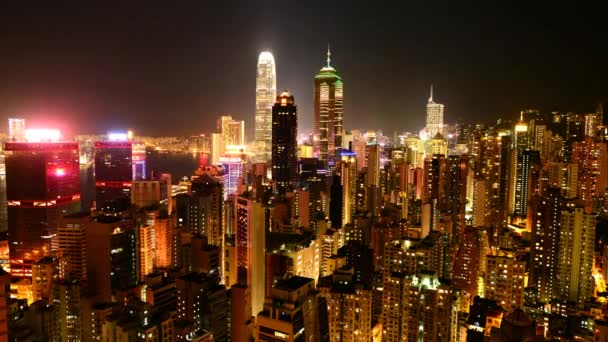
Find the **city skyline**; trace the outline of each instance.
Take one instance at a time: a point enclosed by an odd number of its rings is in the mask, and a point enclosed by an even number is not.
[[[254,96],[250,90],[255,82],[255,56],[265,49],[272,51],[277,62],[278,89],[290,89],[300,100],[301,131],[312,131],[313,96],[311,76],[322,62],[327,43],[332,45],[334,63],[349,86],[349,97],[344,105],[346,129],[366,127],[390,132],[394,127],[415,132],[424,127],[425,101],[430,83],[435,85],[438,101],[446,105],[445,122],[458,120],[494,122],[497,118],[514,118],[522,108],[537,108],[543,111],[592,112],[597,104],[607,98],[600,84],[608,71],[603,63],[607,53],[596,41],[600,31],[586,10],[545,9],[531,4],[522,10],[441,6],[436,8],[410,8],[408,15],[420,14],[420,18],[395,18],[388,10],[348,8],[345,18],[338,18],[319,7],[293,9],[303,13],[289,22],[277,15],[281,10],[272,6],[256,8],[242,6],[232,10],[208,7],[172,10],[161,20],[155,20],[162,12],[156,8],[125,8],[115,16],[104,10],[93,12],[73,7],[64,13],[52,8],[26,11],[17,7],[4,11],[3,50],[5,61],[1,67],[11,82],[0,85],[0,118],[25,117],[29,123],[41,125],[52,121],[64,131],[72,133],[95,133],[118,127],[139,127],[143,135],[160,135],[166,127],[179,136],[212,131],[214,118],[228,113],[246,122],[248,141],[253,138]],[[228,16],[255,28],[249,32],[233,29],[218,32],[212,24]],[[430,18],[430,9],[447,19],[427,30],[416,26]],[[296,47],[286,45],[286,33],[292,30],[301,36]],[[158,124],[168,115],[183,117],[167,127]],[[329,23],[338,29],[321,36],[320,29]],[[390,47],[377,37],[382,33],[389,33]],[[463,12],[471,20],[467,25],[457,18]],[[573,24],[563,27],[555,24],[560,18]],[[236,50],[228,51],[227,41],[235,43]],[[81,19],[74,22],[62,19],[75,15]],[[72,121],[85,116],[89,119],[74,125]],[[574,54],[575,49],[582,48],[590,53]],[[55,27],[54,31],[44,32],[43,26]],[[128,20],[135,12],[138,18],[135,22]],[[386,123],[389,118],[395,118],[395,125]],[[312,19],[309,14],[319,12],[318,18]],[[217,13],[217,18],[208,18],[209,13]],[[112,30],[103,29],[105,24],[111,24]],[[359,26],[358,18],[367,18]],[[81,24],[85,30],[74,30]],[[311,27],[305,33],[300,27]]]
[[[361,6],[335,1],[321,5],[283,2],[277,4],[259,3],[225,7],[203,3],[187,8],[143,6],[123,7],[14,7],[0,13],[0,123],[6,113],[7,134],[0,134],[0,342],[33,341],[268,342],[608,341],[608,118],[603,106],[608,54],[595,8],[530,5],[519,7],[455,4],[409,5],[409,9],[378,5]]]

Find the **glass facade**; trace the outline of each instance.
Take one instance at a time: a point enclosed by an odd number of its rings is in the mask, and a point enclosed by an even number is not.
[[[74,213],[80,209],[80,177],[78,143],[52,143],[6,143],[4,148],[7,152],[6,165],[6,182],[8,213],[8,231],[11,242],[10,247],[10,257],[13,262],[16,276],[31,276],[31,261],[35,261],[46,255],[50,250],[52,241],[56,236],[57,222],[61,215]]]
[[[257,161],[264,162],[271,160],[272,130],[272,109],[276,96],[276,71],[274,58],[271,52],[264,51],[260,55],[258,60],[256,82],[256,106],[255,129],[255,141],[257,154],[256,157]]]

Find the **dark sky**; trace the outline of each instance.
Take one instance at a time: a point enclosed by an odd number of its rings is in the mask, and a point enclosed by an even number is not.
[[[253,130],[255,70],[258,52],[269,48],[275,55],[279,91],[287,87],[295,96],[300,115],[300,131],[309,131],[312,126],[313,77],[324,62],[327,43],[331,43],[333,64],[342,75],[345,86],[345,124],[347,128],[377,128],[390,133],[394,130],[419,130],[424,123],[424,112],[430,83],[435,85],[435,100],[446,105],[446,120],[492,121],[499,117],[515,117],[520,109],[532,107],[544,110],[592,111],[600,100],[608,100],[608,23],[605,8],[575,8],[536,4],[519,7],[506,3],[497,5],[492,1],[477,4],[455,1],[393,7],[375,1],[365,8],[350,1],[319,1],[276,1],[199,1],[196,5],[173,8],[135,5],[109,7],[85,5],[63,7],[51,2],[31,8],[0,7],[0,123],[10,116],[22,116],[39,125],[50,122],[70,132],[104,132],[110,128],[133,128],[139,134],[162,135],[196,134],[214,128],[216,116],[227,113],[246,120],[247,132]]]

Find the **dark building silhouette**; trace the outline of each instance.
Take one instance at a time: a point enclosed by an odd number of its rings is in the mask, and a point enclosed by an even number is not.
[[[297,128],[298,124],[297,109],[293,96],[289,92],[285,91],[278,96],[272,110],[272,178],[275,184],[275,191],[279,194],[284,194],[295,187],[297,174]]]
[[[95,164],[96,208],[101,209],[109,205],[110,202],[119,198],[131,198],[131,188],[133,177],[132,144],[130,141],[100,141],[95,143]]]

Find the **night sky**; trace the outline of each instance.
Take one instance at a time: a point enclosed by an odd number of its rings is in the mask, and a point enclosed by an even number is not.
[[[333,65],[343,77],[345,88],[345,128],[382,129],[391,136],[394,129],[417,131],[424,125],[424,114],[430,83],[434,84],[436,101],[446,105],[445,122],[457,120],[491,122],[500,117],[516,117],[519,110],[530,107],[548,110],[588,112],[594,110],[598,102],[608,100],[608,25],[605,8],[561,8],[553,2],[518,8],[506,3],[498,6],[491,1],[477,4],[455,1],[403,7],[379,6],[358,7],[351,2],[327,1],[314,6],[311,1],[244,1],[218,7],[224,1],[199,1],[197,6],[172,8],[134,5],[130,7],[61,6],[48,2],[35,8],[0,7],[0,130],[5,131],[7,117],[25,117],[34,125],[56,125],[69,133],[102,133],[111,128],[132,128],[143,135],[178,135],[195,134],[214,129],[216,116],[228,113],[245,120],[249,137],[253,129],[256,62],[260,50],[271,49],[277,64],[278,91],[287,88],[293,93],[299,108],[301,132],[310,131],[312,124],[313,77],[324,63],[327,44],[332,46]]]

